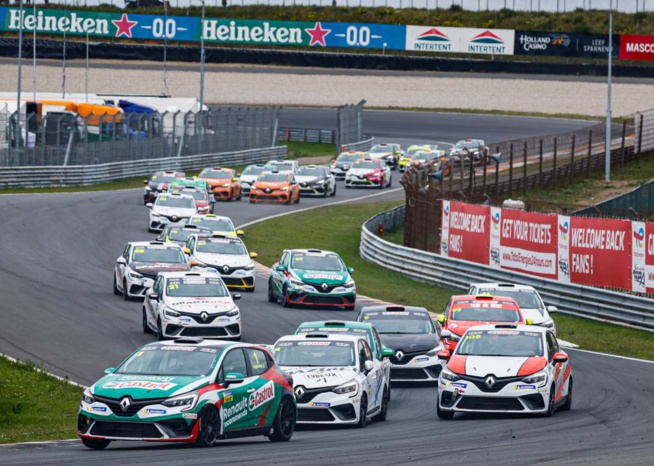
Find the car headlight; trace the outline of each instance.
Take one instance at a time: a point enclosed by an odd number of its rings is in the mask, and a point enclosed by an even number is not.
[[[448,338],[447,339],[451,341],[456,342],[460,341],[461,337],[458,335],[452,332],[451,331],[451,336]]]
[[[160,214],[153,211],[150,212],[150,213],[152,217],[161,217],[161,215]]]
[[[340,394],[349,394],[351,397],[356,395],[358,391],[358,386],[357,382],[351,382],[344,384],[337,387],[332,390],[333,393]]]
[[[251,264],[247,266],[244,269],[244,270],[249,271],[254,270],[255,268],[254,264]]]
[[[426,353],[427,356],[431,357],[435,357],[439,351],[443,350],[443,346],[441,345],[439,345]]]
[[[151,192],[152,190],[153,189],[149,186],[146,186],[145,189],[146,192]]]
[[[326,182],[323,180],[317,180],[319,181],[315,181],[314,184],[319,185],[320,185],[320,186],[324,184]]]
[[[532,384],[536,385],[540,387],[545,385],[547,380],[547,373],[542,371],[526,377],[522,379],[523,382],[528,384]]]
[[[82,397],[83,402],[90,404],[94,403],[95,401],[94,395],[93,395],[88,387],[84,390]]]
[[[551,329],[552,328],[555,326],[554,321],[551,319],[549,319],[541,324],[541,325]]]
[[[460,377],[452,372],[446,369],[445,369],[441,372],[440,376],[442,380],[446,380],[452,382],[454,382],[460,380]]]
[[[235,308],[231,310],[224,314],[227,316],[230,317],[234,317],[239,315],[239,308],[235,307]]]
[[[352,288],[356,285],[355,284],[354,280],[350,279],[342,286],[345,288]]]
[[[252,186],[251,189],[251,191],[257,191],[258,188],[254,186]]]
[[[181,395],[167,399],[161,403],[163,406],[170,407],[182,407],[181,411],[188,411],[194,408],[198,398],[197,392],[192,392],[187,394]]]
[[[164,309],[164,316],[168,318],[175,318],[180,316],[180,313],[171,309],[167,307],[165,308]]]
[[[145,277],[142,275],[134,271],[130,271],[128,274],[128,277],[132,280],[139,280]]]
[[[284,191],[288,191],[289,189],[289,187],[287,186],[284,187],[279,190]]]
[[[290,281],[291,285],[298,287],[304,286],[304,284],[302,281],[292,278],[290,278]]]

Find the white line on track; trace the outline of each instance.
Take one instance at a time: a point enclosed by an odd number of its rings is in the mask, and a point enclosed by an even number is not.
[[[577,351],[592,354],[609,357],[627,360],[637,362],[642,362],[652,364],[654,364],[654,361],[650,360],[641,359],[630,357],[599,352],[592,351],[576,348],[569,348],[575,351]]]

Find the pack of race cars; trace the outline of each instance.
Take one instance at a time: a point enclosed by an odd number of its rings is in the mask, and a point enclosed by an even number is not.
[[[184,185],[185,179],[176,172],[154,198],[147,230],[160,232],[152,241],[129,242],[115,263],[113,293],[141,302],[142,332],[156,335],[157,341],[139,348],[117,367],[105,370],[105,376],[84,391],[78,418],[78,434],[87,448],[103,449],[116,440],[190,443],[208,447],[221,439],[258,435],[268,436],[272,441],[289,441],[297,424],[365,426],[368,421],[386,421],[391,404],[393,383],[435,384],[435,408],[438,419],[452,419],[456,413],[504,413],[552,415],[556,409],[566,410],[571,408],[573,379],[567,354],[559,348],[551,313],[558,309],[545,303],[533,287],[506,283],[472,283],[467,294],[453,296],[440,316],[421,307],[397,305],[365,306],[352,321],[333,320],[305,322],[272,345],[239,342],[243,333],[238,291],[254,291],[256,285],[255,252],[249,252],[230,219],[198,210],[197,199],[183,191],[208,189],[203,185]],[[357,294],[353,271],[336,252],[316,249],[284,249],[267,276],[267,301],[289,307],[355,309]],[[211,169],[211,180],[227,180],[210,186],[225,200],[239,198],[244,191],[231,185],[236,174]],[[395,159],[382,152],[383,164]],[[281,173],[276,169],[258,175]],[[329,183],[321,188],[330,193]]]

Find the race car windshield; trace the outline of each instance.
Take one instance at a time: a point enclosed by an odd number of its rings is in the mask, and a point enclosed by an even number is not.
[[[431,320],[428,316],[421,317],[407,313],[403,313],[400,315],[391,315],[380,313],[377,315],[366,314],[366,322],[372,323],[380,334],[431,334],[436,333],[435,329]]]
[[[473,141],[467,141],[469,142],[462,141],[458,141],[454,148],[454,149],[473,148],[474,148],[478,147],[478,143]]]
[[[453,308],[451,314],[451,319],[454,321],[472,321],[495,322],[520,322],[521,320],[520,316],[517,310],[504,308],[476,307],[468,307],[460,308],[453,304]]]
[[[307,176],[318,177],[323,176],[323,172],[322,169],[316,168],[302,168],[297,172],[297,176]]]
[[[288,175],[285,173],[263,173],[259,176],[258,181],[267,182],[287,182],[288,180]]]
[[[257,175],[261,174],[264,170],[264,167],[249,166],[243,171],[242,175]]]
[[[282,171],[289,171],[293,170],[293,164],[285,163],[279,163],[275,164],[276,169]]]
[[[205,217],[197,217],[192,219],[191,224],[193,225],[205,227],[213,231],[226,232],[230,232],[234,230],[232,223],[228,220],[224,219],[213,219]]]
[[[198,298],[221,297],[229,296],[229,292],[220,278],[194,277],[185,277],[183,278],[169,278],[166,283],[166,294],[170,297],[189,297]]]
[[[226,254],[239,255],[244,255],[247,253],[244,246],[241,242],[233,241],[198,241],[196,251],[202,253]]]
[[[338,161],[341,162],[353,162],[357,160],[361,159],[362,156],[358,154],[345,154],[338,157]]]
[[[456,354],[461,355],[490,356],[525,357],[544,356],[544,347],[541,333],[512,330],[489,330],[487,331],[471,331],[467,332],[457,348]]]
[[[315,255],[293,254],[291,268],[301,270],[329,271],[338,272],[343,271],[345,268],[339,257],[330,255],[325,256],[319,255]]]
[[[185,258],[183,252],[177,248],[162,248],[140,247],[135,247],[132,254],[132,260],[136,262],[149,262],[153,263],[157,262],[166,263],[185,263]]]
[[[479,293],[491,293],[492,295],[513,298],[518,304],[519,308],[534,309],[538,309],[543,307],[539,298],[533,290],[515,291],[503,289],[484,289],[479,291]]]
[[[192,197],[196,200],[207,200],[208,198],[206,191],[202,190],[184,190],[179,192],[179,194],[181,194],[188,195]],[[173,192],[175,191],[174,189]]]
[[[415,160],[428,160],[432,159],[436,157],[436,154],[424,152],[417,152],[412,158]]]
[[[385,153],[392,152],[391,148],[388,146],[375,146],[370,149],[369,153]]]
[[[139,382],[144,384],[151,383],[153,388],[163,388],[167,386],[173,387],[171,380],[166,380],[164,376],[205,376],[211,372],[222,349],[216,348],[173,345],[156,347],[147,346],[138,351],[120,366],[114,373],[147,376],[158,376],[146,379],[133,380],[134,383]],[[121,382],[115,383],[128,383],[129,381]]]
[[[280,366],[307,366],[330,367],[355,366],[355,349],[352,342],[320,341],[307,341],[305,342],[280,342],[275,347],[275,359]]]
[[[200,177],[204,178],[219,179],[229,179],[230,177],[230,172],[226,171],[208,170],[201,172]]]
[[[177,177],[174,175],[156,175],[151,178],[151,182],[162,183],[169,183]]]
[[[160,195],[157,199],[155,204],[158,206],[172,207],[181,208],[195,208],[195,204],[193,200],[185,197],[162,196]]]
[[[379,169],[380,167],[379,163],[376,161],[359,161],[354,164],[352,168],[357,169]]]
[[[172,241],[174,241],[186,243],[190,236],[194,234],[197,234],[199,230],[193,229],[186,230],[182,229],[175,228],[170,230],[167,236]],[[207,231],[205,230],[200,230],[201,231]]]

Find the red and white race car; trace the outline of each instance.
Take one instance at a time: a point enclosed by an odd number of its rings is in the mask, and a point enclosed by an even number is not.
[[[567,354],[560,350],[555,336],[549,329],[538,326],[506,324],[476,326],[468,330],[454,352],[446,350],[439,352],[439,357],[448,361],[439,378],[437,414],[440,419],[452,419],[455,412],[534,413],[551,416],[556,409],[567,410],[571,409],[573,380]]]

